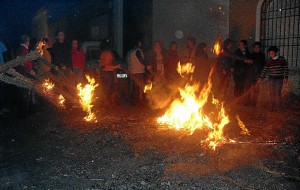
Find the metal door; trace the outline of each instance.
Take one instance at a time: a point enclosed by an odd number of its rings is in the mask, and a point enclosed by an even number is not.
[[[260,35],[262,46],[266,53],[269,46],[275,46],[279,47],[279,54],[287,59],[290,69],[300,69],[300,29],[299,16],[300,12],[299,8],[300,4],[300,0],[265,0],[262,6],[261,17],[261,37]]]

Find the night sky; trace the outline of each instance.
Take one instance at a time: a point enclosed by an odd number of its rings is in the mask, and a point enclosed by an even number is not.
[[[33,0],[35,1],[29,0],[2,0],[0,3],[1,10],[0,13],[0,40],[4,42],[8,47],[12,47],[17,45],[19,41],[20,36],[23,34],[30,34],[32,23],[32,19],[36,14],[39,9],[46,7],[48,11],[49,21],[53,21],[71,13],[75,7],[79,5],[82,1],[76,0]]]

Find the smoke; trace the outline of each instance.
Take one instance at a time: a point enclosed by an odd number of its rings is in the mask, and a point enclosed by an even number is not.
[[[163,109],[169,106],[171,102],[175,99],[179,97],[179,92],[178,88],[183,85],[183,81],[179,78],[176,80],[168,82],[165,79],[161,78],[155,78],[153,82],[152,81],[153,86],[150,92],[147,93],[146,96],[149,106],[154,109]]]

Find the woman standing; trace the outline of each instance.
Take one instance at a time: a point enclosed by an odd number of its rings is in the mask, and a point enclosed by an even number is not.
[[[72,68],[73,72],[77,75],[80,81],[83,79],[83,71],[85,67],[85,58],[84,53],[82,48],[79,48],[78,43],[78,42],[75,38],[72,42],[72,49],[71,53],[72,63]]]
[[[177,67],[179,62],[179,56],[177,51],[177,47],[178,47],[176,42],[174,40],[170,45],[166,55],[166,64],[165,71],[166,75],[165,75],[169,83],[176,81],[179,77],[179,75],[177,71]]]
[[[151,66],[151,70],[154,76],[151,77],[157,78],[159,79],[164,78],[165,70],[165,55],[163,50],[162,43],[159,41],[155,41],[153,45],[153,47],[151,51],[148,59],[149,63],[147,63]]]
[[[207,51],[207,44],[205,43],[199,43],[196,50],[195,67],[194,75],[196,80],[202,85],[207,82],[209,73],[211,68],[210,64],[209,63]]]
[[[115,70],[118,69],[122,69],[121,65],[115,65],[115,57],[113,53],[111,45],[111,41],[108,39],[103,39],[101,43],[100,63],[101,73],[101,80],[105,99],[104,102],[105,107],[114,106],[118,105],[117,104],[116,100],[117,98],[117,80]]]

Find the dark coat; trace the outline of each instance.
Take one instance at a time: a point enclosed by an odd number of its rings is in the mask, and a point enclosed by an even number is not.
[[[198,81],[199,80],[201,82],[206,82],[208,78],[209,73],[211,68],[210,62],[209,62],[207,53],[204,51],[197,51],[196,53],[195,64],[195,68],[194,75]]]
[[[236,57],[234,64],[234,71],[233,75],[236,81],[237,80],[244,80],[246,79],[247,65],[244,60],[249,59],[251,59],[250,53],[247,49],[245,52],[245,54],[239,49],[235,51],[235,59]]]
[[[253,62],[253,63],[248,65],[247,72],[247,76],[246,74],[247,80],[249,80],[255,82],[258,80],[264,66],[266,62],[266,58],[264,53],[260,52],[256,53],[254,52],[250,55]]]
[[[60,68],[66,66],[64,67],[70,68],[72,67],[71,54],[71,49],[69,45],[66,42],[62,43],[57,42],[53,44],[52,51],[52,63]]]
[[[217,66],[217,70],[220,75],[222,75],[222,71],[225,70],[228,74],[229,72],[234,66],[234,55],[232,51],[228,50],[224,50],[224,52],[221,52],[219,56],[218,55]]]

